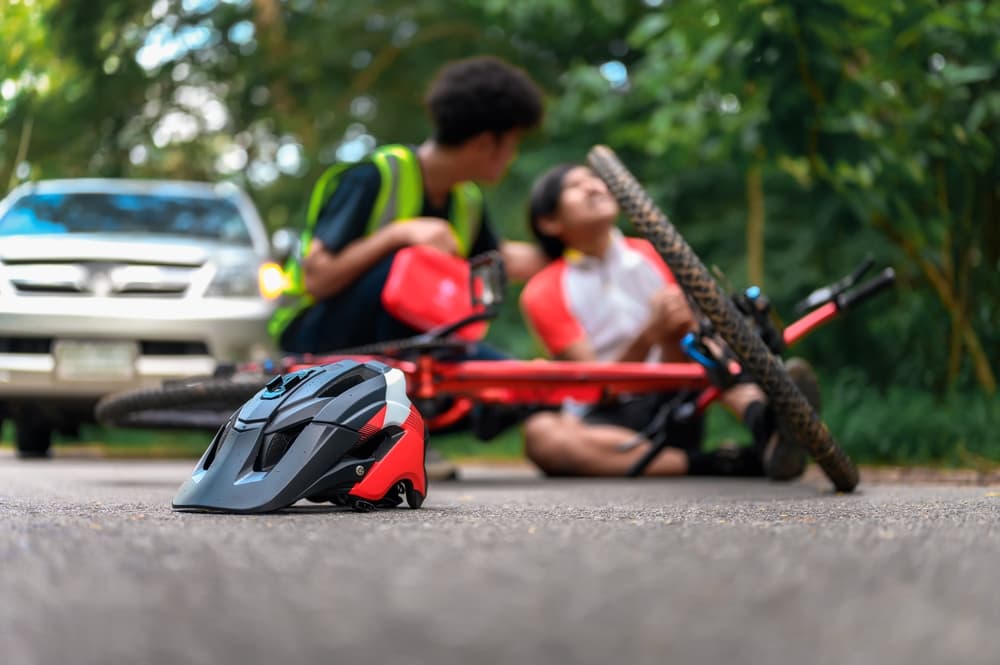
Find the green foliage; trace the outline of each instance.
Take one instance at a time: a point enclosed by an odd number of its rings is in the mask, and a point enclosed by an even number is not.
[[[447,458],[458,460],[509,461],[523,459],[523,441],[520,429],[515,427],[508,430],[489,442],[482,442],[470,434],[460,433],[432,436],[430,444]]]
[[[956,341],[939,343],[919,360],[930,372],[906,372],[915,387],[937,390],[976,382],[990,392],[992,369],[1000,358],[997,308],[985,304],[1000,288],[1000,194],[995,185],[998,179],[997,52],[1000,41],[1000,6],[978,2],[875,3],[818,1],[763,2],[721,1],[676,3],[667,10],[651,10],[631,27],[627,91],[599,83],[591,66],[578,66],[567,75],[571,89],[555,103],[553,111],[567,135],[577,129],[573,115],[588,124],[613,125],[605,140],[621,151],[706,260],[733,268],[740,263],[719,260],[714,250],[732,238],[742,241],[741,180],[752,163],[765,168],[768,212],[768,272],[781,269],[780,283],[767,282],[776,292],[800,291],[833,275],[799,281],[812,265],[845,266],[827,256],[845,246],[856,260],[873,248],[896,265],[904,289],[918,292],[911,310],[891,313],[911,331],[903,337]],[[781,218],[797,218],[796,244],[811,244],[802,227],[807,223],[817,241],[808,256],[790,246],[788,255],[772,243]],[[913,356],[896,353],[897,364],[913,364]],[[700,225],[714,225],[700,246]],[[856,230],[853,237],[840,232],[845,226]],[[879,239],[859,229],[876,228]]]
[[[548,93],[547,124],[527,140],[506,181],[486,192],[491,211],[506,237],[525,239],[525,195],[534,177],[554,162],[583,159],[591,144],[614,146],[703,259],[739,288],[747,282],[747,173],[756,168],[763,175],[765,287],[783,316],[812,288],[843,275],[868,253],[897,269],[899,287],[806,341],[800,350],[828,375],[862,370],[875,390],[920,395],[958,409],[957,393],[990,392],[1000,357],[1000,113],[1000,3],[977,0],[868,2],[864,0],[690,0],[660,3],[617,0],[456,1],[162,0],[152,3],[79,0],[0,1],[0,183],[55,176],[106,175],[231,180],[248,188],[272,229],[299,223],[312,182],[326,165],[389,141],[421,141],[429,129],[420,108],[425,85],[439,66],[454,58],[486,53],[500,55],[528,69]],[[537,356],[539,349],[520,324],[515,288],[489,340],[521,357]]]
[[[1000,437],[995,424],[1000,421],[1000,401],[978,394],[951,394],[941,397],[899,386],[891,386],[883,391],[873,386],[865,373],[856,369],[840,373],[838,379],[823,393],[830,406],[823,416],[847,452],[861,463],[932,463],[953,466],[976,466],[994,464],[1000,460]]]
[[[104,457],[127,458],[161,458],[195,459],[201,456],[212,439],[211,433],[168,430],[163,431],[147,430],[125,430],[105,428],[91,425],[83,425],[79,437],[69,437],[59,434],[53,435],[53,444],[59,450],[56,454],[86,455],[90,453]],[[0,444],[13,448],[14,427],[11,422],[0,424]]]

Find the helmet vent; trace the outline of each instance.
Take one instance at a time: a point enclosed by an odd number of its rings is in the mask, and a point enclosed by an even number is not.
[[[395,444],[401,437],[405,431],[401,428],[397,426],[390,426],[383,429],[359,443],[352,453],[355,457],[362,458],[370,458],[381,459]]]
[[[211,442],[204,457],[202,468],[206,470],[210,467],[214,460],[221,442],[232,428],[234,420],[234,418],[230,418],[216,433]]]
[[[379,375],[379,373],[368,367],[363,365],[347,371],[336,378],[316,396],[320,398],[333,398],[338,396],[358,385],[366,381]]]
[[[254,471],[270,471],[284,456],[308,424],[308,420],[292,427],[277,431],[266,436],[254,464]]]

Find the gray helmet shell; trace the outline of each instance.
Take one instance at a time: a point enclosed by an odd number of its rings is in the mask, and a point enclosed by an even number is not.
[[[420,506],[427,491],[424,461],[426,432],[422,418],[406,395],[405,377],[400,370],[378,362],[345,360],[315,367],[276,377],[241,407],[217,433],[192,473],[173,498],[173,509],[246,513],[273,511],[287,507],[304,498],[350,505],[361,510],[399,504],[404,495],[412,507]]]

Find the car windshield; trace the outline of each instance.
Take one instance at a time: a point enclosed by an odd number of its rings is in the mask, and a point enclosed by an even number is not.
[[[234,202],[223,199],[156,194],[70,193],[28,194],[17,200],[0,220],[0,236],[83,233],[140,234],[166,234],[217,240],[244,245],[251,245],[250,233]]]

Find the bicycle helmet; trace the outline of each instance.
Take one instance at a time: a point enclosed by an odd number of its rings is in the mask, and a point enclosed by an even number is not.
[[[328,501],[363,511],[399,505],[404,497],[411,508],[418,508],[426,495],[425,448],[426,432],[423,419],[406,395],[404,373],[379,362],[344,360],[332,364],[309,368],[273,378],[220,428],[190,476],[173,499],[173,509],[180,510],[250,513],[273,511],[290,506],[303,498],[316,502]]]

